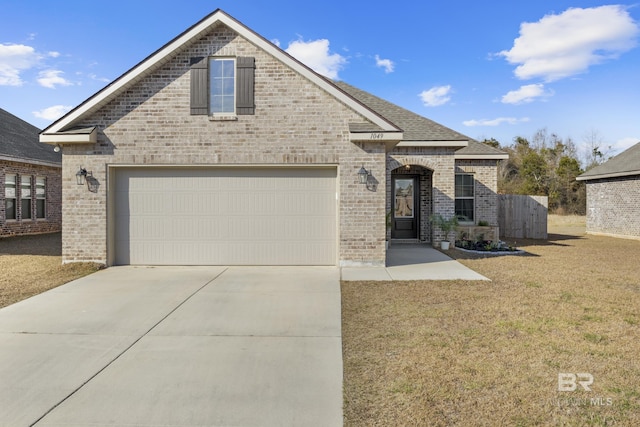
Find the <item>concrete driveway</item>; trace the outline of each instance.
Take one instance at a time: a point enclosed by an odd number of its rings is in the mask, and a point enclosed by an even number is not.
[[[332,267],[113,267],[0,310],[0,426],[231,426],[342,425],[342,369],[339,270]]]

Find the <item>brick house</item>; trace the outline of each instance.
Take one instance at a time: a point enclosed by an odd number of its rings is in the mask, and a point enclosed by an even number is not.
[[[27,234],[57,232],[61,231],[61,154],[54,152],[53,148],[39,143],[39,129],[0,108],[0,237]]]
[[[97,261],[112,265],[128,264],[221,265],[385,265],[386,212],[393,212],[390,238],[414,242],[439,242],[440,235],[430,228],[429,215],[438,213],[497,225],[497,164],[506,154],[349,85],[324,78],[219,9],[200,21],[43,131],[40,142],[63,146],[63,261]],[[86,185],[77,185],[77,181],[86,169]]]
[[[638,143],[617,156],[577,177],[577,180],[585,181],[586,185],[587,200],[586,229],[587,233],[634,239],[640,239],[640,143]]]

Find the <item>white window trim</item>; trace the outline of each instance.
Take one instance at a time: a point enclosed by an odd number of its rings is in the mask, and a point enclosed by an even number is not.
[[[471,173],[461,172],[463,173],[456,173],[455,176],[471,176],[473,180],[473,196],[461,196],[459,197],[454,194],[454,204],[456,200],[473,200],[473,220],[469,221],[460,221],[460,224],[465,225],[474,225],[476,220],[476,210],[475,195],[476,191],[475,184],[476,183],[475,174]],[[454,193],[455,191],[455,181],[454,183]]]
[[[208,58],[209,62],[208,80],[209,82],[209,116],[211,121],[237,120],[237,81],[237,62],[235,57],[219,56],[212,56]],[[212,77],[211,72],[211,62],[216,61],[232,61],[233,65],[233,112],[212,112],[212,101],[213,95],[211,87],[211,81]]]

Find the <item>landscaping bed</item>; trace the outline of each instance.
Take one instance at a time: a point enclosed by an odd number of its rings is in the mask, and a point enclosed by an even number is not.
[[[456,240],[455,244],[455,248],[459,250],[473,253],[501,255],[502,254],[523,254],[525,251],[520,250],[514,245],[507,244],[506,242],[500,241],[495,242],[490,240],[478,240],[474,241],[470,240]]]

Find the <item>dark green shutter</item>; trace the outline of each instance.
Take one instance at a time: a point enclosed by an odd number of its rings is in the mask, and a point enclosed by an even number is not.
[[[209,110],[208,65],[208,58],[204,57],[191,58],[191,81],[190,104],[191,115],[208,115]]]
[[[236,61],[237,72],[236,93],[236,113],[239,115],[252,115],[255,113],[254,92],[255,58],[251,57],[238,57]]]

